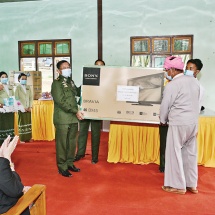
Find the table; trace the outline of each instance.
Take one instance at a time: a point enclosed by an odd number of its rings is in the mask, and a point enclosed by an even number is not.
[[[124,163],[143,164],[154,163],[159,164],[160,160],[160,152],[159,127],[158,125],[138,123],[129,123],[112,121],[110,125],[109,139],[108,146],[108,156],[107,161],[111,163],[115,163],[119,162]],[[207,167],[215,167],[215,112],[210,110],[205,110],[200,114],[199,119],[199,124],[197,140],[198,142],[198,164],[203,165]]]
[[[40,140],[51,141],[55,139],[55,128],[53,122],[53,117],[54,105],[52,100],[35,100],[33,101],[32,116],[32,139],[35,140]],[[15,134],[18,134],[18,118],[16,113],[15,116]]]

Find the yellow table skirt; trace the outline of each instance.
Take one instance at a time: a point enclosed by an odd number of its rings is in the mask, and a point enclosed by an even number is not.
[[[144,164],[153,163],[160,164],[160,153],[159,126],[157,125],[141,124],[143,125],[135,125],[134,123],[131,125],[127,124],[111,123],[110,127],[108,149],[108,157],[107,161],[111,163],[115,163],[119,162],[123,163]],[[207,167],[215,167],[215,117],[200,117],[199,119],[198,144],[198,164],[203,165]]]
[[[53,101],[50,100],[46,101],[41,101],[35,100],[33,101],[32,116],[32,139],[35,140],[41,140],[50,141],[54,139],[55,139],[55,129],[53,123],[53,116],[54,106]],[[18,134],[18,125],[17,114],[15,114],[15,133]]]

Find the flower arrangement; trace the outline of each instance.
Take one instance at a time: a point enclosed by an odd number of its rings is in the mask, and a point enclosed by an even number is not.
[[[52,99],[51,93],[49,92],[43,92],[42,94],[42,98],[45,99]]]

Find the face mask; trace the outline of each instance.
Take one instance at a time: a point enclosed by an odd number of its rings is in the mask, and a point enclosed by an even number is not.
[[[7,84],[8,80],[8,78],[1,78],[1,83],[3,84]]]
[[[63,69],[62,72],[62,76],[66,77],[67,78],[71,76],[71,69]]]
[[[167,80],[171,81],[172,79],[172,77],[167,75],[169,74],[166,72],[165,71],[165,76]]]
[[[184,75],[194,77],[194,72],[190,70],[185,70],[184,73]]]
[[[20,80],[20,84],[22,85],[26,85],[27,84],[27,80]]]

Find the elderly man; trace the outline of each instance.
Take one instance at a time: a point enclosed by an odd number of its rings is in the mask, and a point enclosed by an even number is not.
[[[198,173],[197,166],[197,150],[196,137],[198,129],[199,100],[200,94],[200,89],[199,82],[194,78],[183,75],[183,71],[184,65],[180,57],[171,56],[166,58],[164,65],[164,69],[168,72],[168,75],[172,77],[172,81],[165,87],[160,110],[160,119],[161,125],[169,124],[169,128],[167,134],[165,170],[164,184],[161,188],[165,191],[180,194],[185,194],[187,189],[193,193],[198,193],[197,186]]]

